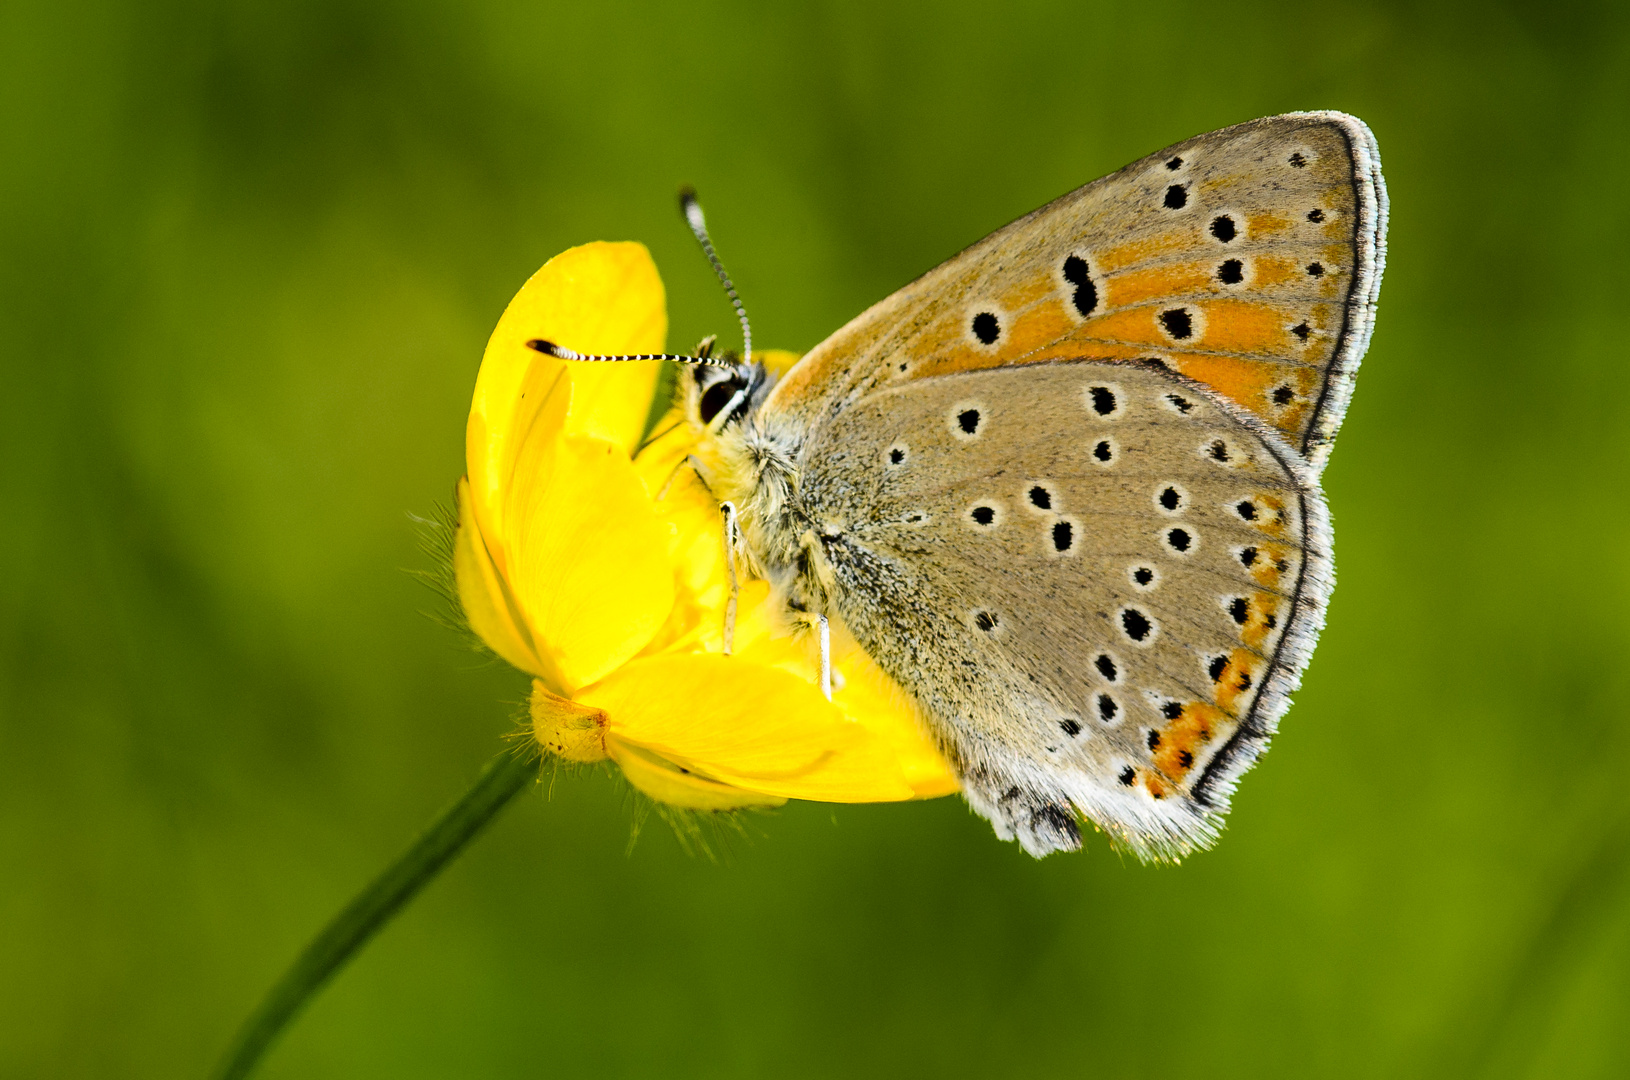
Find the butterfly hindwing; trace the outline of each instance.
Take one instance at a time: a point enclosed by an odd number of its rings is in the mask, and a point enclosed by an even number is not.
[[[881,388],[857,400],[816,433],[807,450],[799,498],[815,528],[839,613],[867,652],[921,704],[976,808],[1034,853],[1078,846],[1075,809],[1142,855],[1170,856],[1210,842],[1237,777],[1270,735],[1313,645],[1329,584],[1322,502],[1309,471],[1281,437],[1205,388],[1153,366],[1122,362],[1058,362],[934,376]]]
[[[785,379],[768,404],[816,427],[866,392],[934,375],[1063,359],[1150,359],[1209,387],[1270,427],[1315,468],[1321,467],[1340,424],[1356,368],[1367,344],[1384,256],[1386,200],[1373,138],[1360,120],[1338,113],[1304,113],[1263,119],[1190,139],[1079,189],[1000,230],[873,307],[812,351]]]

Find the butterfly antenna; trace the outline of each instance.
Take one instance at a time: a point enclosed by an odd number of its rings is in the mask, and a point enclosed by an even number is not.
[[[545,355],[568,361],[605,362],[648,361],[659,360],[688,364],[727,367],[733,366],[728,360],[713,357],[711,353],[711,341],[705,341],[698,355],[670,354],[584,354],[542,339],[533,339],[526,342],[528,347]]]
[[[682,213],[724,288],[741,324],[744,343],[742,363],[751,363],[752,356],[750,324],[743,305],[730,278],[717,255],[710,238],[703,213],[693,188],[687,185],[681,188],[679,196]]]

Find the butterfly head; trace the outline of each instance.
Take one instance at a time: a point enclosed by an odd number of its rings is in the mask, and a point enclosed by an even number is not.
[[[686,398],[686,414],[691,421],[711,432],[718,433],[743,422],[754,413],[771,388],[774,380],[763,364],[756,362],[736,362],[725,365],[695,365],[686,369],[683,379]]]

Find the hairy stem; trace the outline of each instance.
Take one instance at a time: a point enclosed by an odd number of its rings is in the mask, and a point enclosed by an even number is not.
[[[536,757],[507,752],[490,761],[472,787],[428,828],[406,852],[376,878],[312,940],[245,1023],[214,1075],[217,1080],[239,1080],[247,1076],[286,1026],[340,968],[487,826],[504,806],[538,774]]]

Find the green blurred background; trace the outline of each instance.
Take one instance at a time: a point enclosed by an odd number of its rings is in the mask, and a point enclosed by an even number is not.
[[[1630,644],[1630,355],[1625,328],[1630,217],[1630,26],[1622,4],[1238,3],[694,4],[10,0],[0,11],[0,1077],[198,1077],[295,950],[492,756],[525,687],[420,614],[434,599],[400,569],[424,566],[409,517],[449,498],[484,337],[521,281],[557,250],[592,239],[643,239],[667,276],[675,345],[733,323],[673,204],[680,182],[696,183],[764,344],[806,349],[863,307],[1007,220],[1130,160],[1197,132],[1288,109],[1343,108],[1374,127],[1393,198],[1391,254],[1375,339],[1328,479],[1341,577],[1322,646],[1272,752],[1244,784],[1222,845],[1179,868],[1142,868],[1105,849],[1035,863],[954,800],[891,806],[790,805],[714,862],[687,855],[656,820],[627,854],[631,808],[606,776],[567,778],[519,802],[322,996],[266,1063],[269,1077],[1622,1076],[1630,1072],[1630,803],[1624,796]]]

